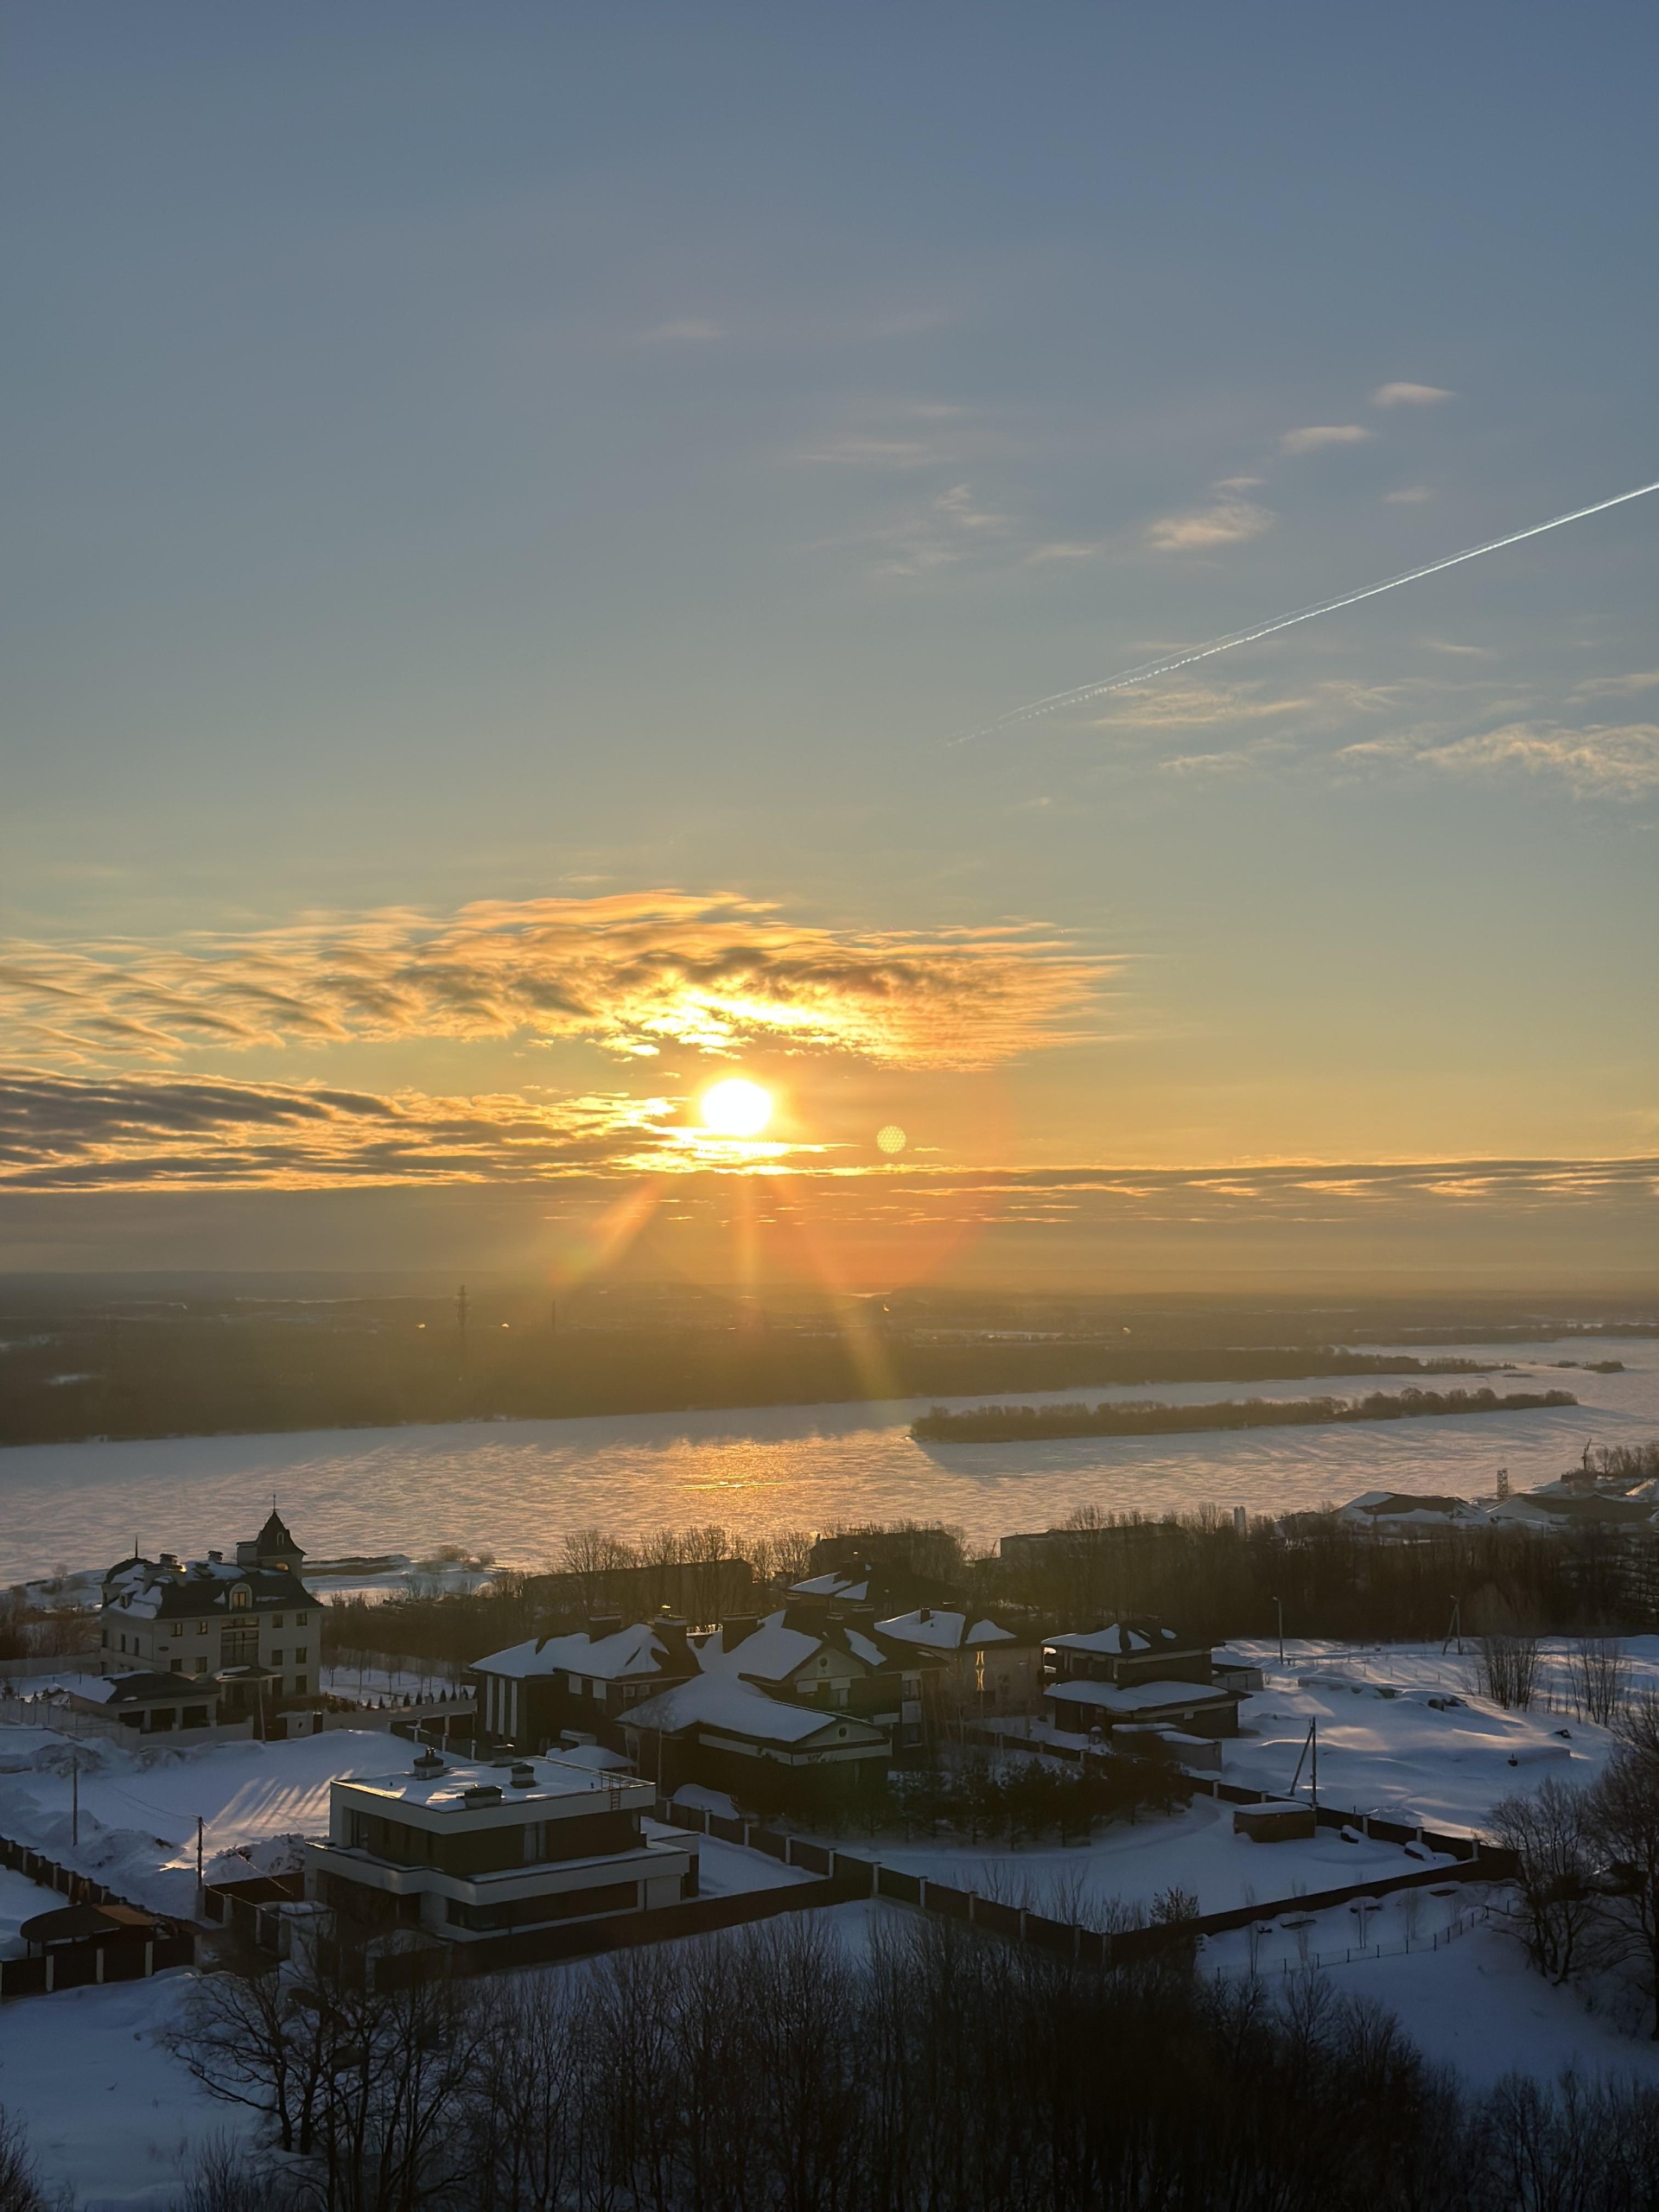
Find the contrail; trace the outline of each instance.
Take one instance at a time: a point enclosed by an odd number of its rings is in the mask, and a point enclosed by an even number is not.
[[[1053,695],[1012,711],[950,742],[957,746],[1009,730],[1051,714],[1147,682],[1321,616],[1326,615],[1481,556],[1659,491],[1658,480],[1459,552],[1340,597],[1208,642],[1178,656],[1125,671],[1108,679]]]

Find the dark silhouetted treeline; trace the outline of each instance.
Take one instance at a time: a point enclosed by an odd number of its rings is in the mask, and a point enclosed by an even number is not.
[[[1449,1371],[1440,1361],[1344,1348],[1359,1344],[1508,1341],[1612,1328],[1613,1320],[1541,1313],[1521,1322],[1512,1304],[1461,1309],[1421,1301],[1344,1308],[1307,1302],[906,1294],[829,1303],[775,1294],[768,1302],[699,1289],[590,1288],[556,1302],[541,1291],[474,1289],[463,1313],[457,1294],[327,1296],[325,1280],[309,1297],[213,1291],[191,1278],[175,1296],[123,1293],[119,1278],[64,1286],[14,1281],[0,1287],[0,1444],[575,1415],[1211,1382],[1226,1384],[1355,1375]]]
[[[1011,1442],[1075,1437],[1132,1436],[1536,1410],[1576,1405],[1577,1398],[1565,1390],[1500,1395],[1485,1387],[1477,1391],[1434,1392],[1408,1389],[1396,1393],[1373,1393],[1354,1402],[1323,1397],[1294,1401],[1248,1400],[1184,1405],[1141,1402],[1090,1406],[1077,1403],[1040,1407],[1002,1405],[953,1413],[938,1405],[912,1424],[911,1435],[918,1440],[951,1443]]]
[[[266,2148],[209,2152],[178,2202],[180,2212],[1649,2212],[1659,2201],[1659,2091],[1624,2082],[1567,2080],[1554,2090],[1515,2075],[1480,2097],[1425,2061],[1389,2015],[1314,1976],[1274,1984],[1203,1979],[1178,1947],[1153,1968],[1109,1974],[935,1925],[801,1916],[748,1935],[631,1951],[593,1969],[531,1974],[489,1984],[439,1981],[386,1995],[307,1974],[206,1976],[189,1997],[175,2049],[213,2095],[261,2113]]]

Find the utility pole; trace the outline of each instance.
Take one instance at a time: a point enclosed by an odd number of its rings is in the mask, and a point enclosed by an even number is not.
[[[1446,1656],[1447,1647],[1455,1637],[1459,1656],[1462,1656],[1460,1607],[1460,1599],[1453,1595],[1451,1601],[1452,1609],[1449,1625],[1441,1647],[1442,1656]]]

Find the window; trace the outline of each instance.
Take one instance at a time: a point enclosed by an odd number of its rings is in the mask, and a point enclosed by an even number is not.
[[[207,1662],[205,1655],[198,1655],[192,1660],[191,1671],[198,1675],[206,1672]]]
[[[284,1618],[283,1615],[279,1614],[273,1617],[270,1624],[274,1630],[282,1630],[284,1625]]]
[[[181,1726],[185,1728],[206,1727],[208,1724],[207,1705],[194,1705],[183,1707]]]
[[[303,1645],[295,1647],[293,1656],[294,1660],[296,1664],[302,1663],[307,1661],[308,1654],[308,1647]]]
[[[296,1695],[303,1695],[307,1694],[307,1676],[302,1674],[296,1676],[293,1684],[293,1694]]]
[[[295,1618],[295,1626],[302,1627],[308,1624],[308,1614],[304,1611],[296,1612]]]
[[[273,1649],[270,1654],[270,1663],[276,1668],[280,1668],[283,1663],[283,1653],[278,1649]]]
[[[184,1670],[182,1658],[174,1657],[170,1663],[170,1671],[181,1674]]]
[[[231,1603],[233,1608],[246,1609],[251,1602],[249,1591],[244,1584],[236,1587],[231,1592]]]
[[[198,1621],[196,1624],[196,1631],[199,1636],[204,1637],[208,1633],[209,1623],[204,1618]]]
[[[547,1823],[543,1821],[530,1824],[524,1829],[524,1859],[525,1864],[537,1864],[546,1857]]]

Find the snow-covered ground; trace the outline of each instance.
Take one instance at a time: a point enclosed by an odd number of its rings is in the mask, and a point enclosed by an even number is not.
[[[21,1872],[0,1866],[0,1958],[25,1956],[27,1948],[17,1934],[21,1924],[36,1916],[60,1907],[65,1901],[60,1895],[33,1882]]]
[[[1477,1659],[1440,1655],[1436,1645],[1357,1649],[1331,1644],[1289,1646],[1281,1669],[1275,1644],[1233,1645],[1265,1666],[1268,1685],[1240,1708],[1240,1737],[1224,1745],[1224,1778],[1277,1794],[1288,1790],[1312,1722],[1318,1721],[1319,1798],[1334,1806],[1452,1828],[1478,1828],[1497,1799],[1553,1776],[1578,1783],[1594,1778],[1613,1747],[1611,1732],[1565,1707],[1507,1713],[1478,1694]],[[1637,1687],[1659,1687],[1659,1639],[1645,1637],[1630,1642],[1631,1681]],[[1449,1707],[1430,1703],[1449,1696],[1465,1700]]]
[[[1233,1833],[1233,1806],[1199,1796],[1180,1813],[1099,1830],[1090,1844],[1053,1848],[1015,1848],[938,1840],[854,1845],[858,1855],[1054,1916],[1096,1923],[1113,1901],[1148,1905],[1160,1892],[1175,1886],[1195,1897],[1205,1913],[1336,1889],[1351,1883],[1414,1872],[1425,1864],[1397,1846],[1369,1840],[1349,1844],[1333,1829],[1323,1829],[1308,1840],[1262,1844]]]
[[[0,2005],[0,2104],[22,2123],[48,2191],[67,2187],[80,2212],[106,2212],[106,2208],[156,2212],[177,2200],[185,2165],[215,2133],[236,2139],[251,2133],[254,2114],[211,2100],[160,2040],[188,1996],[193,1976],[180,1971],[143,1980],[23,1999]]]
[[[48,1739],[25,1770],[0,1773],[0,1834],[48,1851],[59,1861],[98,1876],[117,1891],[156,1910],[194,1916],[197,1818],[203,1821],[205,1857],[289,1835],[321,1834],[327,1828],[329,1783],[339,1775],[385,1773],[406,1764],[411,1747],[385,1732],[347,1730],[284,1743],[235,1742],[182,1751],[60,1738]],[[79,1844],[71,1847],[71,1756],[79,1760]]]

